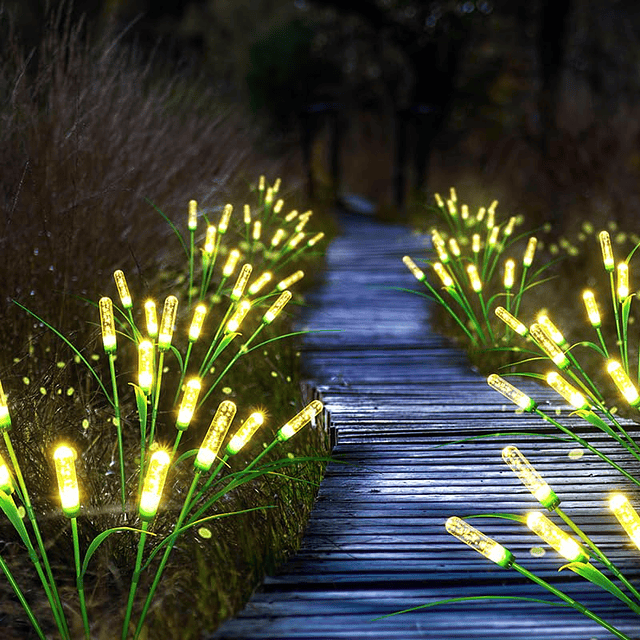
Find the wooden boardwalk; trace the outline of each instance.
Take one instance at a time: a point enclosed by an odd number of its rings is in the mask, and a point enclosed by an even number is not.
[[[626,574],[640,579],[640,552],[634,552],[605,506],[606,493],[615,488],[628,489],[627,484],[591,453],[576,451],[575,444],[523,433],[542,430],[540,418],[519,415],[469,367],[464,356],[430,331],[424,299],[390,287],[419,287],[400,260],[403,254],[423,255],[422,240],[403,228],[379,224],[366,218],[344,215],[343,234],[329,248],[325,284],[309,299],[311,310],[304,321],[309,329],[342,329],[341,333],[310,334],[305,344],[307,373],[315,384],[329,410],[337,442],[313,512],[300,552],[265,582],[237,617],[227,622],[207,640],[243,639],[248,640],[410,640],[421,638],[436,640],[602,640],[615,637],[574,610],[515,600],[477,601],[438,606],[374,621],[375,617],[447,598],[484,595],[517,596],[554,600],[552,595],[513,572],[499,568],[446,533],[444,523],[448,516],[498,512],[519,513],[538,508],[533,498],[501,459],[500,451],[507,443],[519,446],[563,500],[563,507]],[[580,600],[632,638],[640,638],[640,619],[614,598],[567,571],[557,572],[563,563],[551,548],[540,558],[535,550],[545,545],[522,525],[507,520],[483,519],[473,523],[513,551],[521,564]],[[618,460],[624,460],[608,441],[570,417],[555,395],[536,386],[528,388],[548,412],[562,411],[564,424],[573,425]],[[506,436],[443,446],[437,445],[499,431]],[[628,491],[638,505],[640,492]]]

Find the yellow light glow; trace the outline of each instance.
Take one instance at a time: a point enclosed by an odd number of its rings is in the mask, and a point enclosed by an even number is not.
[[[526,326],[516,318],[504,308],[502,306],[498,306],[495,310],[495,315],[514,331],[520,335],[524,337],[528,334],[528,330]]]
[[[140,500],[139,511],[141,519],[148,521],[156,515],[164,486],[171,459],[169,454],[165,451],[161,449],[154,452],[150,457],[147,473],[145,477]]]
[[[274,193],[271,187],[268,187],[265,196],[265,205],[270,206],[273,200]]]
[[[154,369],[154,347],[152,342],[148,340],[142,340],[138,346],[138,383],[145,395],[149,394],[153,385]]]
[[[234,455],[240,451],[249,441],[264,421],[264,415],[259,412],[253,412],[232,437],[227,445],[226,450],[229,455]]]
[[[616,517],[633,543],[640,549],[640,517],[635,509],[631,505],[626,497],[623,494],[617,493],[612,495],[609,501],[609,507]]]
[[[290,438],[298,432],[298,431],[312,420],[323,410],[323,404],[318,400],[314,400],[305,407],[297,414],[281,427],[277,434],[278,441],[284,441]]]
[[[640,405],[640,396],[637,389],[631,381],[619,362],[610,359],[607,364],[607,371],[611,377],[618,389],[630,405],[634,407]]]
[[[79,493],[75,466],[76,452],[65,444],[57,447],[54,453],[54,461],[62,509],[64,514],[69,517],[76,517],[80,509]]]
[[[286,278],[279,282],[276,287],[278,291],[282,291],[289,288],[293,284],[300,280],[304,277],[304,273],[302,270],[298,270]]]
[[[259,241],[261,237],[262,228],[262,224],[260,220],[256,220],[254,223],[252,231],[252,240],[255,242]]]
[[[511,259],[507,259],[504,264],[504,286],[507,291],[513,288],[515,279],[515,261]]]
[[[196,406],[201,387],[201,381],[197,378],[192,378],[186,385],[179,411],[176,423],[176,428],[181,431],[187,429],[192,419]]]
[[[277,247],[282,241],[286,234],[285,230],[281,228],[278,228],[274,234],[272,238],[270,243],[271,247]]]
[[[503,233],[505,237],[508,237],[512,235],[515,225],[516,221],[516,217],[512,216],[505,227]]]
[[[273,192],[275,195],[279,191],[281,183],[281,180],[278,176],[275,181],[273,187]]]
[[[230,204],[226,204],[223,210],[217,229],[218,233],[222,234],[226,233],[232,212],[233,212],[233,206]]]
[[[507,568],[512,565],[514,561],[514,557],[512,553],[501,545],[470,525],[465,521],[453,515],[446,522],[445,527],[448,532],[493,562],[503,567]]]
[[[243,265],[233,289],[230,297],[232,301],[238,301],[242,296],[252,272],[252,265],[247,263]]]
[[[514,446],[507,446],[502,451],[502,457],[504,461],[514,472],[525,486],[544,507],[551,511],[559,505],[560,501],[557,496],[523,454]]]
[[[279,214],[284,204],[284,200],[283,199],[279,199],[275,204],[273,210],[274,214]],[[274,184],[274,193],[278,191],[277,190]]]
[[[266,176],[262,175],[260,176],[259,177],[259,183],[258,188],[260,192],[264,192],[265,188],[265,177]]]
[[[619,301],[622,302],[629,296],[629,265],[625,262],[620,262],[617,266],[617,293]]]
[[[158,334],[158,324],[156,304],[153,300],[147,300],[144,305],[145,312],[145,316],[147,331],[148,335],[152,338],[156,338]]]
[[[526,411],[532,411],[536,406],[534,401],[524,393],[512,385],[502,377],[496,374],[491,374],[487,379],[487,383],[493,388],[519,407]]]
[[[286,223],[293,221],[298,215],[298,211],[294,209],[290,213],[286,215],[284,219]]]
[[[124,273],[120,270],[116,270],[113,275],[120,299],[122,304],[125,309],[128,309],[132,307],[132,300],[127,283]]]
[[[469,264],[466,269],[472,289],[477,293],[480,293],[482,290],[482,284],[475,264]]]
[[[279,314],[283,309],[287,303],[291,300],[292,296],[291,292],[287,290],[281,293],[281,294],[267,311],[264,315],[262,319],[262,323],[266,324],[270,324]]]
[[[495,211],[499,203],[499,202],[497,199],[492,201],[488,209],[488,210],[489,213],[493,213],[495,216]]]
[[[212,255],[215,249],[216,239],[217,230],[215,226],[210,225],[207,227],[204,248],[204,253],[208,256]]]
[[[531,266],[534,258],[537,245],[537,238],[533,236],[529,238],[525,251],[523,259],[523,265],[527,268]]]
[[[193,199],[189,201],[188,210],[188,229],[191,231],[195,231],[197,227],[197,201]]]
[[[466,220],[465,221],[469,219],[469,208],[467,204],[462,204],[461,207],[461,216],[462,220]]]
[[[550,319],[546,314],[539,314],[537,318],[537,322],[542,328],[545,333],[559,346],[563,348],[569,345],[563,335],[554,323]]]
[[[211,422],[208,430],[198,451],[194,464],[197,469],[203,472],[207,472],[215,460],[219,450],[236,413],[237,407],[232,401],[224,400],[219,406]]]
[[[105,352],[109,354],[115,352],[117,345],[112,300],[108,297],[102,297],[99,301],[99,307],[103,345]]]
[[[251,222],[251,210],[249,205],[245,204],[243,208],[243,220],[245,225],[249,225]]]
[[[426,277],[424,273],[415,263],[409,256],[404,256],[402,260],[414,277],[419,281],[423,281]]]
[[[569,366],[569,362],[565,354],[560,348],[538,323],[534,323],[530,328],[530,333],[535,341],[545,353],[560,369],[564,369]]]
[[[613,271],[615,264],[610,236],[606,230],[604,230],[599,233],[599,239],[601,247],[602,254],[604,267],[607,272]]]
[[[593,327],[597,328],[601,326],[601,319],[598,308],[595,298],[594,293],[590,290],[585,290],[583,293],[583,299],[588,316],[589,320]]]
[[[455,285],[453,280],[442,263],[436,261],[433,265],[434,270],[440,279],[442,283],[445,288],[451,288]]]
[[[472,251],[476,254],[480,252],[481,248],[481,239],[480,234],[476,233],[475,232],[472,236]]]
[[[436,192],[435,194],[434,192],[434,198],[436,201],[438,207],[440,208],[444,208],[444,203],[440,194]]]
[[[272,280],[273,276],[270,272],[264,272],[257,280],[250,285],[248,291],[249,295],[254,295],[260,291],[267,284]]]
[[[487,230],[491,230],[493,233],[493,231],[495,224],[495,212],[491,208],[487,210],[486,221],[486,226]],[[497,233],[496,236],[497,238]]]
[[[451,254],[455,256],[456,257],[460,257],[461,253],[460,248],[455,238],[450,238],[449,241],[449,247]]]
[[[0,454],[0,490],[7,494],[11,494],[14,490],[14,486],[12,477],[8,467]]]
[[[578,562],[585,563],[589,561],[589,556],[585,549],[566,533],[558,527],[541,512],[537,511],[528,514],[526,521],[528,527],[555,550],[563,557],[570,562]]]
[[[455,187],[450,187],[450,199],[453,203],[457,203],[458,198],[457,197],[457,193]]]
[[[296,248],[304,238],[306,234],[304,232],[300,231],[291,237],[287,245],[291,248]]]
[[[482,222],[486,214],[486,208],[484,207],[480,207],[477,214],[476,215],[476,219],[478,223]]]
[[[207,308],[204,304],[200,304],[196,306],[190,327],[188,335],[189,341],[194,342],[199,338],[202,328],[207,312]]]
[[[307,247],[311,247],[318,243],[320,240],[324,238],[325,234],[324,232],[319,232],[310,238],[307,242]]]
[[[489,247],[494,247],[497,243],[499,235],[499,230],[501,229],[497,226],[493,226],[488,240],[487,243]]]
[[[455,201],[454,201],[450,199],[448,200],[447,201],[447,206],[449,214],[453,217],[457,217],[457,210]]]
[[[310,218],[302,218],[299,223],[296,225],[294,230],[298,233],[302,231],[308,222]]]
[[[6,396],[0,381],[0,430],[5,430],[11,428],[11,419],[8,407]]]
[[[238,304],[234,312],[228,321],[224,332],[231,333],[237,332],[242,322],[248,313],[251,307],[251,303],[247,300],[241,300]]]
[[[226,262],[223,268],[222,275],[226,278],[230,277],[234,272],[239,261],[240,257],[240,252],[234,248],[229,254]]]
[[[560,395],[576,409],[589,409],[590,405],[583,394],[578,391],[574,386],[569,383],[556,372],[549,372],[546,377],[547,383]]]
[[[165,299],[158,340],[159,351],[164,351],[168,350],[171,344],[177,314],[178,300],[175,296],[171,295]]]

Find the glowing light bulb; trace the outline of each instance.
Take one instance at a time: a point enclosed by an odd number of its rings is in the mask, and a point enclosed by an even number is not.
[[[493,209],[489,208],[487,211],[486,218],[486,226],[487,230],[491,230],[493,234],[493,230],[495,225],[495,212]],[[496,233],[496,237],[497,239],[497,235]]]
[[[170,294],[165,300],[158,339],[158,346],[160,351],[164,351],[168,350],[171,344],[177,313],[178,301],[176,297]]]
[[[293,284],[300,280],[304,277],[304,273],[302,270],[298,270],[286,278],[279,282],[276,286],[277,290],[282,291],[289,288]]]
[[[454,203],[456,203],[458,199],[457,197],[457,193],[455,187],[450,187],[450,200]]]
[[[480,293],[482,290],[482,284],[475,264],[469,264],[466,269],[472,289],[477,293]]]
[[[461,218],[465,221],[469,219],[469,208],[467,204],[462,204],[461,207]]]
[[[590,405],[583,394],[578,391],[574,386],[569,383],[556,372],[551,372],[547,374],[546,379],[547,383],[560,395],[576,409],[580,409],[585,410],[590,408]]]
[[[279,199],[275,204],[273,210],[274,214],[279,214],[284,204],[284,200],[283,199]],[[278,192],[276,190],[274,185],[274,193]]]
[[[245,204],[243,208],[243,220],[245,225],[249,225],[251,222],[251,210],[249,205]]]
[[[601,326],[601,319],[593,291],[587,290],[583,291],[583,299],[588,316],[589,320],[593,327],[597,328]]]
[[[447,264],[450,260],[449,254],[447,252],[446,247],[444,241],[442,243],[438,243],[434,242],[434,245],[438,254],[439,259],[443,264]]]
[[[445,527],[448,532],[493,562],[505,568],[509,568],[513,563],[515,558],[511,552],[460,518],[453,516],[446,521]]]
[[[233,401],[225,400],[219,406],[211,422],[208,430],[198,451],[194,464],[197,469],[203,472],[207,472],[215,460],[222,443],[234,418],[237,408]]]
[[[515,261],[511,259],[505,260],[504,269],[504,286],[507,291],[511,289],[514,285],[515,277]]]
[[[318,243],[319,241],[325,237],[325,233],[323,232],[319,232],[310,238],[307,242],[307,247],[311,247]]]
[[[159,505],[171,460],[170,455],[165,451],[161,449],[154,452],[150,457],[147,473],[144,480],[140,501],[139,512],[141,519],[148,521],[152,519],[156,515]]]
[[[528,514],[526,521],[528,527],[555,550],[563,557],[570,562],[578,562],[585,563],[589,561],[589,556],[585,549],[566,533],[558,527],[541,512],[536,511]]]
[[[1,383],[0,384],[0,430],[5,430],[11,428],[11,419],[8,407],[6,396]]]
[[[534,258],[537,245],[537,238],[533,236],[529,238],[525,251],[523,259],[523,265],[527,268],[531,266]]]
[[[444,287],[448,289],[454,287],[454,282],[453,280],[442,263],[438,262],[433,263],[433,267],[436,273],[439,277]]]
[[[273,187],[273,192],[274,194],[278,192],[280,188],[281,183],[281,179],[278,176],[275,181]]]
[[[543,331],[559,346],[563,348],[567,346],[568,344],[562,333],[560,331],[547,315],[543,314],[539,314],[537,318],[537,323],[541,326]]]
[[[14,487],[12,477],[8,467],[0,454],[0,491],[2,491],[8,495],[14,492]]]
[[[281,242],[285,236],[286,235],[286,231],[282,228],[278,228],[274,234],[272,238],[270,243],[271,247],[277,247]]]
[[[284,217],[285,222],[290,222],[294,220],[298,215],[298,211],[294,209],[288,214]]]
[[[512,216],[505,227],[503,233],[505,237],[508,237],[512,235],[515,225],[516,221],[516,217]]]
[[[605,230],[604,230],[599,233],[599,239],[603,258],[603,262],[605,270],[609,272],[613,271],[615,264],[612,247],[611,241],[609,233]]]
[[[113,308],[111,299],[107,297],[102,297],[99,301],[99,307],[103,345],[105,352],[109,354],[115,352],[117,345]]]
[[[481,241],[480,234],[476,233],[475,232],[472,236],[472,251],[476,254],[480,252],[481,246]]]
[[[516,318],[502,306],[498,306],[495,310],[495,315],[514,331],[520,335],[524,337],[528,334],[528,330],[526,326]]]
[[[266,176],[262,175],[260,176],[259,177],[259,181],[258,188],[260,192],[264,192],[265,188],[265,177]]]
[[[493,226],[488,240],[487,242],[488,246],[493,247],[497,244],[499,233],[500,228],[497,226]]]
[[[257,280],[250,285],[248,291],[249,295],[254,295],[264,288],[265,285],[272,280],[273,276],[270,272],[264,272]]]
[[[300,220],[300,222],[296,225],[294,230],[298,233],[302,231],[308,222],[309,218],[305,218]]]
[[[610,359],[607,364],[607,371],[618,389],[630,405],[635,407],[640,405],[640,396],[638,391],[629,378],[619,362]]]
[[[426,277],[424,273],[415,263],[409,256],[404,256],[402,260],[414,277],[419,281],[423,281]]]
[[[146,322],[147,332],[150,337],[155,339],[158,334],[158,324],[156,304],[153,300],[147,300],[144,305],[145,313],[145,318]]]
[[[492,201],[488,209],[489,214],[490,213],[493,213],[495,216],[495,211],[499,203],[500,202],[496,199]]]
[[[230,204],[226,204],[223,210],[217,229],[218,233],[222,234],[226,233],[232,212],[233,212],[233,206]]]
[[[217,231],[216,226],[210,225],[207,227],[204,248],[204,252],[207,256],[211,256],[215,250],[216,238]]]
[[[114,273],[114,278],[115,282],[122,304],[125,309],[130,309],[132,306],[132,300],[127,283],[124,273],[120,270],[116,270]]]
[[[188,210],[188,229],[191,231],[195,231],[197,227],[197,200],[190,200]]]
[[[222,275],[226,278],[230,277],[234,272],[236,268],[238,262],[240,258],[240,251],[233,249],[229,254],[226,262],[223,268]]]
[[[274,197],[273,191],[271,187],[268,187],[266,191],[265,198],[265,204],[269,206],[270,206],[273,200],[273,195]]]
[[[235,301],[239,300],[242,296],[252,272],[252,265],[247,263],[243,265],[233,289],[230,296],[231,300]]]
[[[447,206],[449,214],[453,217],[457,217],[457,210],[455,201],[454,201],[450,199],[448,200],[447,201]]]
[[[287,290],[281,293],[281,294],[267,311],[264,315],[262,319],[262,323],[266,324],[270,324],[279,314],[292,297],[292,295],[290,291]]]
[[[451,254],[455,256],[456,257],[460,257],[461,253],[460,248],[455,238],[450,238],[449,241],[449,247]]]
[[[633,543],[640,549],[640,517],[636,511],[631,505],[626,497],[623,494],[617,493],[612,495],[609,501],[609,507],[616,517]]]
[[[551,360],[561,369],[565,369],[569,366],[569,362],[565,354],[547,333],[543,329],[538,323],[534,323],[530,328],[530,333],[534,340]]]
[[[281,427],[277,433],[277,437],[279,441],[285,441],[294,435],[321,412],[323,408],[323,404],[318,400],[314,400],[305,407],[285,424]]]
[[[437,193],[434,193],[434,198],[436,201],[438,207],[440,208],[444,208],[444,203],[439,193],[435,192]]]
[[[256,242],[260,240],[261,236],[262,228],[262,224],[260,220],[256,220],[254,223],[252,231],[252,240]]]
[[[187,429],[192,419],[196,406],[201,387],[201,381],[197,378],[193,378],[187,383],[179,410],[176,426],[178,430],[183,431]]]
[[[199,338],[205,318],[207,313],[207,309],[205,305],[200,304],[196,306],[190,327],[189,329],[188,338],[190,342],[195,342]]]
[[[65,444],[57,447],[54,453],[54,461],[62,509],[64,514],[68,517],[72,518],[77,516],[80,510],[79,493],[75,466],[76,452]]]
[[[505,462],[514,472],[525,486],[544,507],[551,511],[560,504],[560,500],[554,492],[546,482],[529,462],[516,446],[507,446],[502,451],[502,457]]]
[[[226,450],[229,455],[236,455],[248,442],[258,429],[264,423],[264,415],[259,412],[253,412],[232,437],[227,445]]]
[[[493,388],[519,407],[526,411],[532,411],[536,406],[535,402],[527,395],[512,385],[502,377],[496,374],[491,374],[487,379],[487,383]]]
[[[138,384],[146,396],[151,392],[151,390],[153,384],[154,364],[154,347],[152,342],[148,340],[142,340],[138,346]]]
[[[617,293],[619,301],[622,302],[629,296],[629,268],[627,262],[620,262],[617,266]]]
[[[486,214],[486,208],[484,207],[480,207],[477,214],[476,213],[476,218],[477,222],[482,222]]]
[[[251,303],[247,300],[242,300],[237,306],[234,312],[228,321],[224,332],[231,333],[237,332],[242,322],[251,308]]]
[[[304,232],[300,231],[291,237],[287,245],[291,248],[296,248],[304,238],[306,234]]]

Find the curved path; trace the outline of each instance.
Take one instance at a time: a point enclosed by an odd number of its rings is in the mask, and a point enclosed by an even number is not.
[[[539,418],[518,415],[469,368],[464,356],[428,330],[428,308],[423,298],[389,287],[419,288],[400,260],[403,255],[424,256],[424,241],[403,227],[386,226],[363,217],[343,215],[343,234],[329,247],[327,273],[323,285],[308,299],[311,309],[305,321],[309,329],[342,329],[341,333],[310,334],[305,344],[307,373],[320,392],[329,411],[337,439],[333,454],[338,462],[329,464],[300,552],[264,583],[237,618],[226,622],[209,640],[237,639],[254,640],[411,640],[425,637],[434,640],[602,640],[615,637],[571,609],[507,599],[442,605],[374,621],[375,617],[447,598],[492,594],[555,600],[550,594],[511,571],[499,568],[447,534],[443,525],[448,516],[498,512],[523,513],[537,504],[501,459],[500,450],[506,444],[518,444],[563,499],[563,507],[619,565],[640,577],[640,554],[634,554],[603,505],[611,488],[627,488],[599,459],[565,442],[521,433],[544,427]],[[541,542],[517,522],[485,518],[476,525],[513,551],[521,564],[575,596],[633,638],[640,638],[640,621],[614,598],[566,571],[557,573],[562,563],[551,549],[539,557]],[[552,413],[561,406],[553,395],[535,386],[530,392]],[[512,435],[438,447],[444,443],[499,431]],[[608,452],[608,441],[591,432],[587,437]],[[573,424],[563,409],[563,424]]]

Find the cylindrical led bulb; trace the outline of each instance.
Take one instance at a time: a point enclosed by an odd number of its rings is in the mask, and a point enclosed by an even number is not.
[[[227,433],[236,412],[236,405],[231,401],[225,399],[219,406],[211,422],[206,435],[198,451],[194,464],[195,467],[202,472],[207,472],[210,468],[215,460],[222,443]]]
[[[601,325],[601,319],[598,308],[595,298],[594,293],[590,290],[585,290],[583,293],[583,299],[590,323],[595,328],[599,328]]]
[[[5,430],[11,428],[11,419],[8,407],[6,396],[1,383],[0,384],[0,430]]]
[[[603,259],[604,268],[608,272],[614,271],[615,263],[610,236],[606,230],[604,230],[599,233],[599,238]]]
[[[640,549],[640,517],[636,511],[631,505],[626,497],[619,493],[612,495],[609,501],[609,507],[616,517],[633,543]]]
[[[148,340],[142,340],[138,346],[138,382],[139,386],[145,395],[149,395],[153,384],[154,364],[154,347],[152,342]]]
[[[619,302],[623,302],[629,295],[629,268],[627,262],[620,262],[617,266],[617,294]]]
[[[325,234],[324,232],[319,232],[310,238],[307,242],[307,247],[311,247],[318,243],[320,240],[324,238]]]
[[[117,346],[116,336],[112,300],[108,297],[102,297],[99,302],[99,306],[101,326],[103,345],[105,352],[109,354],[114,353]]]
[[[607,370],[618,389],[630,405],[635,407],[640,405],[640,395],[619,362],[610,359],[607,364]]]
[[[251,308],[251,303],[247,300],[241,300],[226,325],[225,332],[230,333],[237,332],[242,322]]]
[[[424,273],[415,263],[409,256],[404,256],[402,260],[412,274],[418,281],[422,282],[426,277]]]
[[[124,273],[120,270],[116,270],[114,273],[114,278],[116,285],[122,304],[125,309],[130,309],[132,306],[132,300],[126,280]]]
[[[241,269],[238,277],[235,284],[230,297],[232,301],[236,301],[240,299],[243,295],[244,291],[252,272],[252,265],[247,263],[243,265]]]
[[[176,426],[178,430],[183,431],[187,429],[192,419],[196,406],[201,387],[201,381],[197,378],[192,378],[186,385],[182,401],[179,410]]]
[[[54,461],[62,509],[64,514],[68,517],[72,518],[77,516],[80,510],[79,493],[75,466],[76,452],[71,448],[65,445],[58,446],[54,453]]]
[[[14,492],[14,486],[12,477],[8,467],[0,454],[0,491],[2,491],[8,495]]]
[[[303,427],[317,416],[323,408],[323,404],[318,400],[314,400],[303,409],[280,428],[277,434],[278,441],[285,441],[291,437]]]
[[[195,231],[197,227],[197,200],[189,200],[188,217],[188,229],[191,231]]]
[[[164,351],[168,350],[171,344],[177,314],[178,300],[174,295],[170,295],[165,300],[158,339],[158,346],[160,351]]]
[[[488,246],[493,247],[497,244],[499,235],[499,230],[501,229],[497,226],[493,226],[487,242]]]
[[[546,334],[560,347],[564,348],[569,345],[562,333],[560,331],[547,315],[541,314],[537,318],[538,323]]]
[[[281,228],[278,228],[271,239],[270,243],[271,247],[275,248],[281,243],[284,238],[286,234],[285,230]]]
[[[293,284],[300,280],[304,277],[304,273],[302,270],[298,270],[289,276],[278,283],[276,287],[278,291],[283,291],[288,288]]]
[[[210,256],[214,253],[215,247],[217,230],[215,226],[210,225],[207,227],[204,246],[203,252],[208,256]]]
[[[144,480],[140,501],[139,510],[139,514],[142,520],[148,521],[154,518],[157,512],[171,460],[170,455],[165,451],[161,449],[154,452],[151,456],[149,461],[147,473]]]
[[[153,300],[147,300],[144,305],[145,312],[145,316],[147,331],[149,337],[155,339],[158,334],[158,324],[156,304]]]
[[[505,568],[509,568],[513,563],[515,558],[511,552],[460,518],[454,516],[449,518],[446,522],[445,527],[448,532],[493,562]]]
[[[482,284],[475,264],[469,264],[466,269],[469,279],[470,284],[472,288],[476,293],[480,293],[482,290]]]
[[[589,561],[589,556],[585,549],[566,533],[558,527],[541,512],[536,511],[528,514],[526,520],[527,526],[542,539],[554,549],[563,557],[570,562],[576,562],[585,563]]]
[[[523,259],[523,264],[526,268],[530,267],[533,261],[537,245],[537,238],[533,236],[529,238],[525,251]]]
[[[275,214],[279,214],[281,211],[284,204],[284,200],[282,199],[278,199],[280,200],[277,200],[274,206],[273,211]],[[275,184],[274,185],[274,193],[278,192],[277,191]]]
[[[507,446],[502,451],[502,457],[505,462],[514,472],[525,486],[544,507],[551,511],[555,509],[560,503],[559,498],[516,446]]]
[[[480,251],[481,247],[481,239],[480,234],[476,233],[475,232],[472,236],[472,252],[477,255]]]
[[[515,261],[512,259],[507,259],[504,264],[504,286],[507,291],[511,290],[513,288],[515,279]]]
[[[584,395],[577,390],[574,386],[569,383],[556,372],[551,372],[547,374],[546,379],[547,383],[560,395],[576,409],[581,410],[586,410],[590,408],[590,405]]]
[[[516,217],[512,216],[505,227],[503,233],[505,237],[508,237],[512,235],[515,225],[516,221]]]
[[[453,280],[442,263],[438,262],[433,263],[433,268],[440,279],[444,287],[448,289],[454,287],[454,282]]]
[[[234,455],[240,451],[248,442],[258,429],[264,423],[264,415],[259,412],[253,412],[232,437],[227,445],[226,450],[229,455]]]
[[[262,224],[260,220],[256,220],[253,225],[252,234],[252,240],[255,242],[259,241],[261,237],[262,228]]]
[[[220,219],[217,230],[222,235],[227,231],[230,218],[234,207],[230,204],[226,204]]]
[[[456,239],[454,238],[450,238],[448,243],[449,245],[449,249],[451,253],[455,258],[460,257],[461,253],[460,248]]]
[[[503,307],[498,305],[495,310],[495,315],[514,331],[520,335],[524,337],[528,334],[528,328]]]
[[[292,236],[286,245],[290,248],[296,248],[304,238],[306,234],[304,232],[300,231],[299,232]]]
[[[245,203],[243,210],[243,220],[245,224],[245,225],[249,225],[251,222],[251,210],[249,205]]]
[[[486,379],[489,385],[523,410],[528,411],[534,410],[536,406],[535,402],[528,396],[497,374],[492,374]]]
[[[205,305],[200,304],[196,306],[192,320],[189,330],[188,338],[190,342],[195,342],[199,338],[205,318],[207,313],[207,309]]]
[[[236,268],[238,262],[240,258],[240,251],[233,249],[229,254],[226,262],[223,268],[222,275],[226,278],[230,277],[234,272]]]
[[[248,289],[248,295],[255,295],[261,290],[272,280],[273,276],[270,272],[264,272],[261,276],[250,285]]]
[[[534,340],[551,360],[561,369],[566,369],[569,365],[569,360],[560,348],[538,323],[534,323],[530,328],[530,333]]]
[[[286,223],[293,221],[298,215],[298,211],[294,209],[289,213],[286,215],[284,219]]]
[[[266,312],[263,316],[262,321],[265,324],[270,324],[275,319],[290,300],[291,300],[292,296],[291,292],[287,290],[282,292],[281,294]]]

